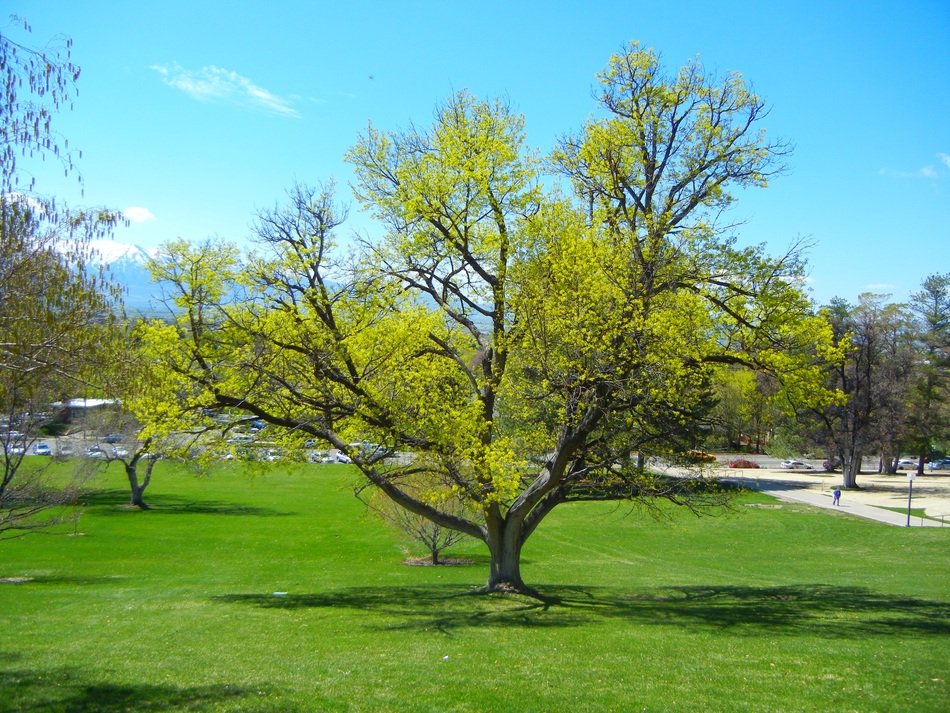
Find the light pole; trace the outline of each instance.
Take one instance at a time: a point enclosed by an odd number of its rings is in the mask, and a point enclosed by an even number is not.
[[[913,482],[916,477],[916,472],[909,472],[907,475],[909,489],[908,494],[907,517],[906,526],[910,528],[911,510],[911,506],[912,492]]]

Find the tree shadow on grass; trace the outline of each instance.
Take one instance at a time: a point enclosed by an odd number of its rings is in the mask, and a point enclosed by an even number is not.
[[[229,702],[239,710],[254,711],[275,710],[261,699],[268,692],[258,688],[245,688],[227,685],[210,685],[190,687],[179,687],[171,685],[143,684],[133,685],[84,680],[77,671],[70,669],[39,671],[29,668],[14,668],[4,665],[6,661],[0,660],[0,713],[123,713],[129,711],[140,713],[162,712],[181,713],[200,713],[219,709],[222,702]]]
[[[132,511],[158,515],[199,514],[241,516],[287,516],[296,514],[292,512],[284,512],[272,509],[214,500],[196,500],[170,494],[160,494],[150,497],[146,494],[146,501],[150,508],[144,511],[128,505],[130,496],[128,491],[117,489],[109,489],[86,492],[80,499],[80,504],[88,508],[94,508],[98,514],[109,515],[119,515]]]
[[[378,613],[390,620],[375,622],[367,618],[366,625],[384,629],[437,630],[447,633],[469,627],[516,626],[531,628],[573,627],[619,620],[637,626],[686,626],[749,636],[804,635],[832,638],[854,638],[870,636],[945,636],[950,633],[950,603],[876,592],[866,588],[816,584],[802,584],[771,587],[717,585],[703,586],[679,586],[630,593],[608,588],[592,587],[541,586],[547,598],[544,602],[520,596],[478,595],[451,585],[408,587],[356,587],[313,594],[233,594],[216,597],[215,601],[273,609],[323,608],[338,607]]]

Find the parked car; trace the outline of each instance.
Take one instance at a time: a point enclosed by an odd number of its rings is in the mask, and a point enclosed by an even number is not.
[[[690,462],[695,464],[712,463],[716,461],[715,456],[707,452],[696,449],[687,451],[686,455],[686,459]]]
[[[106,452],[101,448],[97,446],[93,446],[86,449],[86,457],[93,458],[106,458],[107,456]]]
[[[317,463],[352,463],[352,460],[346,455],[340,451],[336,450],[326,451],[312,451],[309,455],[310,462]]]
[[[123,438],[122,434],[117,433],[113,433],[105,436],[103,439],[104,443],[113,444],[121,442]]]
[[[264,449],[258,453],[258,458],[260,461],[271,462],[281,461],[282,455],[281,451],[274,449]]]
[[[918,458],[902,458],[898,461],[897,466],[899,468],[917,468],[918,462]]]
[[[760,468],[759,464],[754,461],[744,458],[737,458],[732,460],[728,464],[728,468],[743,469],[756,469]]]
[[[24,455],[26,451],[25,446],[21,443],[16,443],[12,444],[7,444],[7,453],[10,455]]]
[[[124,458],[129,455],[129,451],[125,448],[121,446],[117,446],[112,449],[113,456],[117,458]]]
[[[950,458],[945,458],[941,459],[937,459],[933,461],[928,464],[930,470],[943,470],[950,469]]]
[[[781,463],[781,467],[785,469],[795,469],[810,470],[814,467],[805,462],[796,460],[786,460]]]
[[[33,454],[40,456],[52,456],[52,451],[49,445],[45,442],[36,443],[33,447]]]

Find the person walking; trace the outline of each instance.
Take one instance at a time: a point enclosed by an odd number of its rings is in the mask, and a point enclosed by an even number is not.
[[[840,503],[840,499],[841,493],[840,488],[836,487],[833,492],[833,505],[837,507]]]

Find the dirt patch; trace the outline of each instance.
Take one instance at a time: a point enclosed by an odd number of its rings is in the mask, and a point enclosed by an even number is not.
[[[461,566],[474,564],[474,560],[463,558],[454,558],[448,557],[440,559],[437,565],[433,565],[430,557],[409,557],[403,561],[403,564],[410,566]]]

